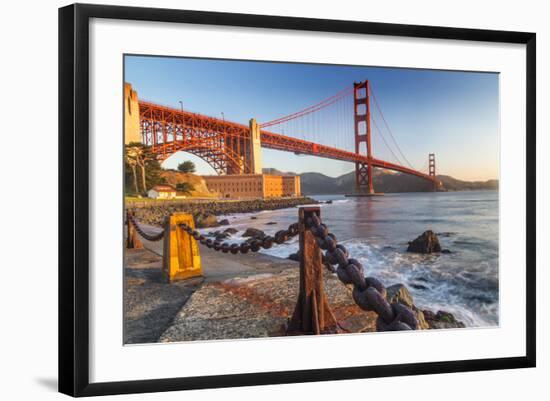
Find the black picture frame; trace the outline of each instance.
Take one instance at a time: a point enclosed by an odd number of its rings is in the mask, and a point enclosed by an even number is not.
[[[440,27],[241,14],[97,5],[76,4],[59,8],[59,391],[72,396],[86,396],[243,386],[411,375],[535,367],[536,361],[536,271],[535,249],[536,231],[536,170],[536,37],[534,33]],[[89,74],[89,22],[91,18],[150,21],[227,26],[394,36],[525,44],[526,48],[526,149],[527,153],[526,264],[526,355],[519,357],[340,368],[176,378],[95,383],[89,382],[89,222],[89,151],[88,146]]]

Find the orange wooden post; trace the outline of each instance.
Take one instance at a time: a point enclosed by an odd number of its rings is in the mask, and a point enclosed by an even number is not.
[[[300,257],[300,286],[298,300],[293,314],[288,327],[287,334],[324,334],[337,332],[337,322],[331,310],[326,296],[324,291],[323,280],[323,267],[321,250],[316,241],[314,236],[306,227],[306,219],[313,214],[320,216],[320,207],[303,207],[299,209],[299,235]]]
[[[129,218],[130,214],[134,215],[134,213],[129,211],[127,211],[126,219],[127,229],[127,233],[126,248],[129,249],[139,249],[143,248],[142,242],[140,240],[135,228]]]

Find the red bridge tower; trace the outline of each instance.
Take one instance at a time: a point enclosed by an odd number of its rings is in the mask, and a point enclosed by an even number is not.
[[[356,162],[356,192],[370,194],[374,194],[372,175],[373,171],[372,157],[370,114],[369,83],[368,80],[358,83],[354,83],[354,121],[355,143],[355,154],[361,154],[361,144],[364,143],[366,148],[367,162]]]
[[[429,157],[429,176],[432,177],[433,181],[433,191],[437,191],[437,188],[438,184],[436,178],[436,173],[435,154],[430,152]]]

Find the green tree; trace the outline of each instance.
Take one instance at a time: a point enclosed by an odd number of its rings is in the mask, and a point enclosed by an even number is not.
[[[181,163],[177,167],[179,171],[186,173],[195,173],[196,170],[195,165],[193,162],[188,160]]]
[[[195,188],[194,187],[191,183],[187,182],[182,182],[184,183],[180,183],[176,184],[176,190],[179,192],[189,195],[193,192]]]
[[[158,184],[164,183],[163,177],[161,176],[162,168],[151,148],[144,145],[138,142],[133,142],[127,145],[126,144],[125,160],[125,164],[131,175],[131,180],[133,180],[134,190],[138,193],[140,193],[138,183],[137,172],[139,169],[141,185],[141,192],[146,193],[148,189]]]
[[[125,155],[125,184],[126,192],[129,193],[137,194],[141,191],[139,191],[137,175],[137,164],[135,160],[129,157],[127,153]]]

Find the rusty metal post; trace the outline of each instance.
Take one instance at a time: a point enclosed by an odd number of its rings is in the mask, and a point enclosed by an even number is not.
[[[126,216],[127,232],[126,249],[142,249],[143,247],[142,243],[139,238],[135,228],[131,222],[129,218],[130,214],[134,215],[134,212],[130,212],[128,209]]]
[[[306,227],[306,219],[313,214],[320,215],[320,207],[300,207],[299,212],[300,281],[298,300],[287,330],[287,334],[293,335],[300,334],[319,334],[336,333],[337,329],[337,323],[335,318],[330,309],[329,304],[324,291],[323,280],[323,271],[322,254],[313,234]]]

